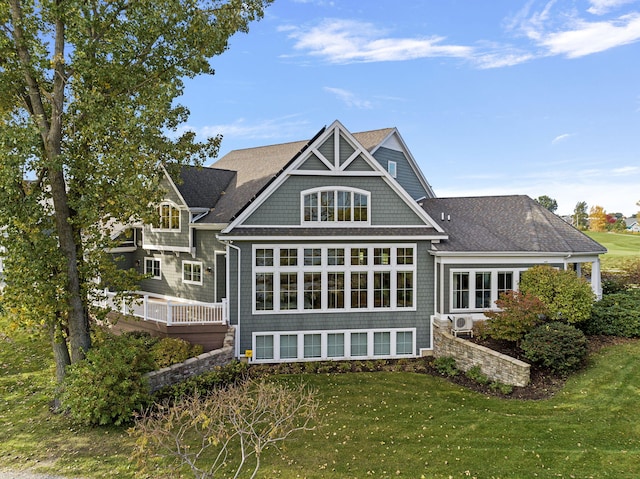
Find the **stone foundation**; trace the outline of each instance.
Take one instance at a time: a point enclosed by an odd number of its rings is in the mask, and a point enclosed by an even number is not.
[[[456,366],[461,370],[466,371],[475,366],[480,366],[481,370],[490,380],[513,386],[525,387],[530,381],[530,365],[522,361],[461,338],[454,337],[445,325],[433,324],[434,356],[439,357],[452,356],[456,361]]]
[[[212,370],[218,366],[224,366],[233,360],[234,356],[235,330],[233,327],[229,327],[223,341],[223,344],[221,348],[204,353],[196,357],[187,359],[185,362],[172,365],[172,366],[148,373],[146,376],[149,383],[149,389],[151,393],[159,390],[164,387],[179,383],[189,378]]]

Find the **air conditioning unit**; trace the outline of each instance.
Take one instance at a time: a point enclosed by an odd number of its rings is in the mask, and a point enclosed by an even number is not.
[[[453,335],[457,337],[461,333],[466,334],[470,334],[471,337],[473,337],[473,320],[471,316],[450,316],[449,319],[452,323],[451,331]]]

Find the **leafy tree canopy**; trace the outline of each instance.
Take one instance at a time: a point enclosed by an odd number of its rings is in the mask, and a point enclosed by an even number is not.
[[[573,226],[581,230],[587,230],[588,222],[587,203],[583,201],[577,203],[574,209],[574,212],[572,216],[573,222]]]
[[[81,360],[90,346],[89,317],[94,291],[105,283],[126,289],[137,279],[134,274],[119,273],[105,253],[122,225],[138,219],[150,219],[153,204],[162,194],[158,187],[164,169],[187,163],[198,163],[217,154],[220,137],[199,143],[192,132],[179,133],[178,126],[188,118],[188,110],[175,101],[183,92],[185,78],[214,73],[209,60],[227,50],[229,38],[237,32],[247,32],[251,22],[260,18],[272,0],[11,0],[0,2],[0,222],[5,228],[2,244],[6,249],[4,305],[24,319],[21,325],[49,324],[58,363]]]
[[[557,201],[554,199],[549,197],[549,196],[544,195],[539,197],[534,200],[537,202],[545,208],[552,212],[556,211],[558,207]]]

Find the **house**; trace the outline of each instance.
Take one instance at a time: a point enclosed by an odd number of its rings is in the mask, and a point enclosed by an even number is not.
[[[636,216],[634,216],[625,219],[626,230],[632,232],[636,232],[634,233],[640,232],[640,225]]]
[[[158,225],[137,225],[133,245],[121,252],[126,258],[126,265],[151,275],[140,284],[145,317],[151,310],[167,312],[167,303],[175,307],[164,321],[186,324],[189,318],[198,322],[199,310],[222,310],[221,320],[235,326],[236,354],[253,362],[267,362],[357,358],[402,358],[428,354],[433,348],[433,322],[446,322],[451,314],[481,319],[485,310],[492,308],[501,290],[517,289],[520,273],[533,265],[544,263],[581,272],[581,264],[591,263],[591,283],[596,294],[600,292],[599,255],[605,252],[604,248],[526,196],[462,198],[437,198],[398,131],[392,128],[353,134],[337,121],[307,141],[232,151],[208,168],[184,167],[177,173],[167,175],[165,200],[158,207]]]

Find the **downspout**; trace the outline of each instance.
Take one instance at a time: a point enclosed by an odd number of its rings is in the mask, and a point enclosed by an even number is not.
[[[235,338],[235,343],[236,357],[240,358],[240,343],[241,321],[240,307],[241,303],[240,289],[241,283],[240,279],[241,263],[241,249],[238,247],[233,245],[231,241],[223,241],[227,247],[237,250],[237,322]],[[227,279],[227,296],[229,296],[230,274],[230,255],[227,251],[227,269],[226,273]]]

